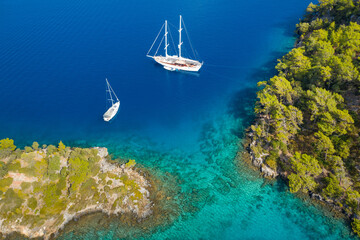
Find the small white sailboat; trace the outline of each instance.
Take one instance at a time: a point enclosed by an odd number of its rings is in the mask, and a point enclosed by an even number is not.
[[[106,80],[107,87],[106,91],[109,95],[109,99],[106,99],[111,102],[111,107],[107,110],[103,116],[104,121],[108,122],[109,121],[117,114],[120,104],[120,100],[117,97],[114,91],[110,85],[107,79]],[[116,103],[115,100],[114,101],[112,94],[116,99]]]
[[[147,53],[147,57],[153,58],[156,62],[164,66],[165,69],[171,71],[176,71],[180,70],[185,71],[198,72],[204,63],[202,61],[201,64],[198,60],[194,60],[189,58],[182,57],[182,36],[181,34],[183,29],[182,26],[183,20],[180,14],[179,33],[179,39],[178,50],[179,50],[177,55],[168,55],[168,49],[169,45],[168,40],[168,23],[166,19],[161,29],[155,40]],[[165,33],[158,47],[156,52],[153,56],[149,54],[158,38],[165,25]],[[165,37],[165,56],[157,55],[160,46]],[[191,43],[189,38],[190,45],[193,51],[194,55],[196,55],[192,47]],[[185,30],[187,33],[186,28],[184,23]],[[171,37],[171,32],[170,35]]]

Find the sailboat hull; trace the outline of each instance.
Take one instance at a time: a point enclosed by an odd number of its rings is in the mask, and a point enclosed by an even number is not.
[[[180,58],[177,56],[166,56],[168,57],[160,56],[156,56],[154,57],[153,57],[156,62],[162,65],[163,65],[166,70],[175,71],[183,71],[198,72],[202,66],[202,63],[198,62],[198,61],[185,58]]]
[[[104,121],[108,122],[109,121],[117,114],[120,104],[120,101],[119,101],[115,103],[105,112],[105,114],[103,116]]]

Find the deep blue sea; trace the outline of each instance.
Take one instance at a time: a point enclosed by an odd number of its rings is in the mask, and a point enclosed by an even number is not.
[[[105,146],[116,157],[133,158],[144,166],[154,170],[160,178],[168,175],[176,176],[180,190],[174,194],[180,209],[166,226],[156,227],[147,233],[114,224],[104,227],[66,231],[59,239],[112,239],[125,238],[158,239],[344,239],[353,238],[348,225],[320,208],[289,193],[287,187],[281,182],[268,183],[248,169],[245,164],[233,162],[245,130],[251,120],[257,82],[271,78],[277,60],[293,47],[295,25],[310,2],[306,0],[265,0],[239,1],[217,0],[128,1],[108,0],[104,1],[86,0],[0,0],[0,138],[13,138],[17,146],[23,147],[37,141],[41,144],[55,144],[61,140],[68,146]],[[181,13],[193,44],[204,64],[198,75],[167,71],[145,56],[165,19],[176,26]],[[106,109],[105,77],[109,80],[121,102],[120,112],[112,122],[106,123],[101,118]],[[172,30],[173,37],[177,40],[177,31]]]

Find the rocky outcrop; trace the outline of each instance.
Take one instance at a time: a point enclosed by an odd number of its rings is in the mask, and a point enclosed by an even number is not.
[[[268,154],[264,153],[260,153],[254,154],[256,153],[252,150],[253,148],[257,143],[256,141],[252,141],[249,145],[249,147],[248,148],[252,163],[255,167],[259,168],[262,173],[263,173],[264,177],[270,178],[274,178],[278,176],[279,174],[278,172],[268,166],[264,163],[264,157],[268,156]],[[252,136],[252,134],[249,134],[249,136]]]
[[[275,171],[269,167],[265,164],[262,164],[260,168],[260,171],[263,173],[264,177],[274,178],[278,176],[279,174]]]
[[[11,179],[11,183],[6,185],[2,184],[0,190],[5,193],[0,196],[0,234],[6,237],[9,233],[17,232],[29,238],[42,238],[47,239],[61,229],[70,221],[89,213],[100,212],[110,215],[117,215],[127,213],[132,213],[140,220],[152,214],[152,203],[150,199],[150,182],[132,165],[111,163],[107,159],[108,149],[96,147],[92,149],[64,149],[51,155],[47,154],[45,149],[39,149],[31,153],[23,153],[20,158],[15,159],[13,165],[21,167],[18,171],[14,166],[3,178]],[[75,183],[78,171],[89,171],[81,178],[83,182],[77,182],[77,188],[72,188]],[[58,161],[58,170],[51,170],[49,160],[55,157]],[[43,176],[31,171],[41,168],[48,167]],[[12,198],[5,195],[14,195],[18,205],[15,209]],[[51,192],[51,187],[62,188],[61,192]],[[73,163],[69,160],[74,151],[75,153]],[[74,173],[72,169],[78,164],[79,169]],[[89,164],[87,170],[81,169],[81,166]],[[53,199],[50,194],[59,194]],[[32,165],[37,167],[32,170]],[[30,204],[30,200],[36,204]]]

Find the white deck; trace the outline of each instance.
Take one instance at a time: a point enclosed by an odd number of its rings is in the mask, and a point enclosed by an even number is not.
[[[119,101],[114,104],[107,110],[103,116],[104,121],[109,121],[115,116],[118,111],[120,105],[120,101]]]
[[[161,56],[157,56],[153,57],[155,61],[164,66],[165,69],[172,71],[176,70],[187,71],[198,72],[202,66],[202,63],[198,62],[198,61],[185,58],[179,58],[179,57],[175,55],[176,56],[166,56],[168,57]]]

